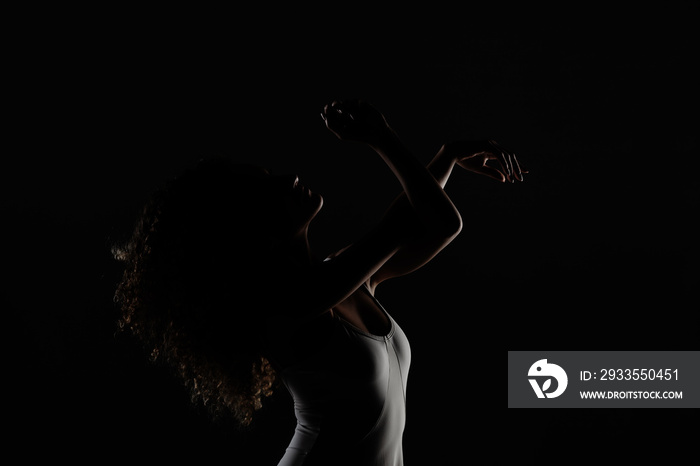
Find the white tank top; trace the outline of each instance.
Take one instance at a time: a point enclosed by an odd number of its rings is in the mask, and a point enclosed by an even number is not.
[[[299,336],[305,341],[299,346],[308,347],[309,339],[319,341],[313,351],[304,351],[304,357],[281,370],[280,376],[293,398],[297,423],[294,435],[278,466],[344,465],[363,466],[403,466],[402,439],[405,424],[406,388],[410,359],[410,347],[406,335],[376,299],[363,287],[390,321],[390,330],[386,336],[373,335],[358,328],[339,317],[326,314],[318,319],[312,332]]]

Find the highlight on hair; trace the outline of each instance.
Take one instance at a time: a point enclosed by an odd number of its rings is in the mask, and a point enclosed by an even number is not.
[[[262,286],[260,262],[266,260],[269,243],[264,215],[249,198],[260,174],[248,166],[235,165],[221,158],[200,163],[154,192],[144,207],[130,238],[123,246],[113,248],[114,257],[123,263],[123,274],[113,297],[120,310],[119,327],[134,334],[151,355],[152,360],[165,362],[188,388],[193,402],[205,407],[215,420],[231,415],[243,426],[250,425],[256,410],[260,409],[264,398],[272,395],[276,379],[275,371],[264,354],[263,330],[265,303],[260,300],[251,303],[246,297],[257,294]]]

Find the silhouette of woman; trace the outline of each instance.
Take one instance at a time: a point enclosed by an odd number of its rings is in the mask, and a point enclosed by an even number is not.
[[[405,393],[410,361],[410,347],[404,332],[375,298],[375,290],[383,281],[410,273],[427,263],[462,231],[461,216],[443,189],[455,165],[500,181],[522,181],[524,172],[513,154],[492,141],[461,141],[443,145],[426,169],[415,159],[376,108],[361,100],[337,101],[325,106],[321,115],[328,129],[342,140],[369,144],[387,164],[404,188],[375,228],[358,241],[322,260],[313,254],[308,238],[309,225],[323,205],[322,197],[303,186],[297,176],[273,176],[264,168],[217,159],[206,160],[156,191],[147,203],[127,245],[114,253],[124,262],[124,273],[114,296],[121,309],[120,325],[137,336],[156,359],[167,361],[190,389],[193,401],[204,404],[214,416],[231,414],[243,425],[249,425],[255,412],[281,379],[294,400],[297,427],[279,465],[403,465],[402,438],[405,421]]]

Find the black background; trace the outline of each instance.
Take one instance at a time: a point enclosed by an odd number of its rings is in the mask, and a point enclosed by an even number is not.
[[[223,155],[301,176],[303,184],[324,195],[325,205],[309,234],[319,256],[350,243],[374,224],[401,187],[379,158],[364,146],[341,142],[325,129],[318,112],[333,99],[360,97],[375,103],[417,157],[427,164],[444,141],[471,138],[493,138],[512,149],[530,172],[524,183],[501,184],[456,169],[446,189],[465,220],[462,235],[432,262],[418,272],[379,287],[378,297],[406,331],[413,349],[405,448],[407,466],[431,456],[437,464],[465,464],[467,455],[481,450],[501,458],[504,446],[549,438],[572,446],[652,435],[683,444],[678,414],[653,422],[629,411],[505,413],[505,349],[696,349],[698,200],[696,46],[689,11],[638,11],[617,15],[528,11],[517,22],[462,9],[405,14],[333,13],[269,7],[194,17],[186,12],[89,12],[88,19],[54,23],[50,11],[28,21],[12,48],[9,95],[19,104],[8,127],[15,145],[6,153],[2,197],[7,275],[0,297],[7,324],[11,344],[7,404],[16,415],[15,430],[29,457],[49,448],[56,455],[77,459],[145,457],[153,460],[230,457],[233,464],[276,464],[295,426],[290,398],[283,389],[266,405],[252,429],[241,433],[229,424],[213,424],[189,404],[186,393],[163,368],[153,367],[127,337],[116,335],[113,293],[120,267],[111,259],[110,244],[125,239],[148,192],[203,157]]]

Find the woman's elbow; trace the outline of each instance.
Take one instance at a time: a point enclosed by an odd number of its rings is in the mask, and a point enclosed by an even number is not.
[[[448,242],[456,237],[461,231],[463,226],[462,219],[458,211],[454,210],[441,212],[433,211],[431,216],[427,217],[412,216],[403,218],[401,223],[394,224],[397,228],[393,231],[405,241],[413,241],[419,237],[433,241],[437,240]]]
[[[449,239],[453,239],[461,233],[463,226],[463,222],[461,216],[457,212],[453,219],[450,223],[448,230]]]
[[[438,228],[436,228],[434,234],[439,237],[447,240],[451,240],[458,236],[462,230],[463,226],[462,218],[456,210],[453,214],[446,216],[442,219]]]

